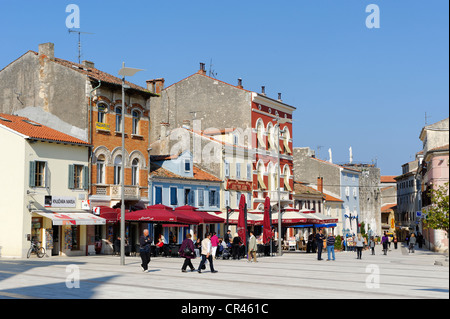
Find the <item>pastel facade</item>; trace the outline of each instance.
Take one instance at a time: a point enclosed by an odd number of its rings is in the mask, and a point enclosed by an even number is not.
[[[24,258],[30,246],[30,240],[39,241],[46,250],[49,257],[53,255],[85,255],[94,249],[94,242],[90,239],[96,225],[104,224],[104,220],[96,217],[84,210],[88,197],[88,167],[89,144],[80,140],[56,131],[23,117],[0,114],[0,144],[3,150],[7,150],[11,156],[0,156],[0,167],[7,169],[9,178],[0,179],[0,191],[3,199],[0,204],[0,257]],[[58,225],[53,218],[57,213],[92,217],[92,222],[79,226],[75,220],[64,225]]]

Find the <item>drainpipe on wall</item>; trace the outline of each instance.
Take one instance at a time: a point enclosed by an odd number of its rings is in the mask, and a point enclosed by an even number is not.
[[[92,89],[89,94],[88,111],[88,118],[89,116],[88,125],[88,134],[89,144],[93,145],[92,144],[92,97],[92,93],[96,90],[101,87],[101,82],[99,79],[99,83],[98,86]],[[89,160],[88,167],[90,168],[89,177],[89,186],[88,190],[89,194],[87,195],[91,194],[92,190],[92,164],[93,150],[93,146],[90,147]]]

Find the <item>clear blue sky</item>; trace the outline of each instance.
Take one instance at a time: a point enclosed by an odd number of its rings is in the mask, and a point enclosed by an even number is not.
[[[245,88],[259,92],[263,84],[269,96],[276,98],[278,92],[282,92],[284,102],[297,107],[294,118],[294,146],[309,146],[314,149],[321,145],[319,157],[328,160],[328,148],[332,149],[334,162],[348,161],[348,147],[353,146],[354,161],[371,162],[375,157],[383,175],[397,175],[401,173],[401,165],[413,159],[415,153],[421,149],[419,134],[425,122],[425,111],[431,124],[449,116],[449,6],[448,0],[419,0],[316,0],[268,1],[264,0],[192,1],[87,1],[83,0],[57,1],[1,1],[0,3],[0,28],[1,32],[0,69],[30,49],[37,51],[39,42],[55,42],[55,56],[77,62],[77,36],[68,32],[65,22],[68,15],[65,11],[67,5],[73,3],[79,5],[81,21],[80,30],[96,34],[83,36],[83,59],[94,61],[99,69],[116,75],[124,60],[128,66],[146,69],[132,79],[135,83],[144,86],[147,79],[164,77],[169,85],[197,71],[199,62],[205,62],[208,70],[211,58],[219,79],[234,84],[242,77]],[[380,29],[366,28],[366,6],[373,3],[380,7]]]

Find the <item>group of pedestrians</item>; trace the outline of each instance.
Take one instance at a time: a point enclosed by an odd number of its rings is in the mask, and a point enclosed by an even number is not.
[[[207,233],[204,239],[198,244],[198,249],[192,240],[192,235],[188,233],[181,245],[179,250],[179,254],[184,260],[181,270],[183,272],[187,272],[187,268],[189,267],[191,271],[196,271],[202,274],[202,270],[206,269],[206,262],[209,262],[211,273],[217,273],[218,271],[214,269],[213,260],[219,243],[215,233]],[[140,238],[140,254],[142,262],[141,265],[143,272],[148,272],[148,265],[151,259],[150,254],[150,249],[152,241],[149,235],[148,229],[145,229],[142,236]],[[253,232],[250,230],[248,245],[248,262],[257,262],[256,251],[257,253],[257,242]],[[196,250],[197,248],[200,252],[201,262],[196,270],[191,261],[197,257]],[[226,241],[230,242],[229,237],[226,235]],[[242,242],[236,242],[237,247]],[[237,238],[238,236],[233,237]]]
[[[332,233],[326,237],[325,236],[322,229],[319,229],[315,236],[315,241],[317,249],[317,259],[322,261],[322,252],[324,247],[324,243],[326,243],[327,254],[328,256],[327,261],[335,261],[335,241],[336,241],[335,237]],[[365,243],[363,236],[359,232],[355,240],[355,246],[357,254],[357,259],[362,259],[362,253]],[[374,252],[374,245],[371,251]],[[375,242],[372,241],[371,244]]]
[[[317,250],[317,259],[319,260],[323,260],[322,257],[322,253],[324,245],[324,240],[325,242],[326,241],[327,254],[328,256],[327,261],[331,260],[335,261],[335,248],[334,250],[335,242],[335,238],[333,234],[328,235],[326,239],[327,240],[325,240],[325,236],[322,229],[321,230],[320,228],[318,233],[316,233],[315,238]]]
[[[211,241],[212,233],[207,233],[205,237],[201,242],[201,261],[197,270],[200,274],[206,267],[206,261],[208,261],[210,266],[211,273],[217,273],[218,271],[214,269],[213,260],[213,256],[216,254]],[[187,234],[185,240],[183,241],[179,250],[179,253],[181,257],[185,258],[182,268],[182,272],[186,272],[187,267],[190,267],[191,271],[195,271],[196,270],[192,263],[192,259],[196,258],[194,243],[191,239],[191,234]],[[213,246],[217,249],[217,245]]]
[[[201,261],[197,271],[201,274],[201,270],[206,268],[205,265],[206,261],[210,261],[209,262],[211,273],[217,273],[218,271],[214,269],[212,256],[214,255],[211,239],[212,233],[207,233],[205,237],[201,243]],[[185,239],[182,244],[180,248],[179,253],[181,257],[185,258],[182,268],[182,272],[186,272],[187,267],[190,267],[191,271],[196,271],[192,263],[192,259],[196,258],[194,243],[191,239],[191,234],[187,234]],[[152,240],[149,236],[149,232],[146,228],[140,238],[140,256],[142,261],[141,266],[143,268],[143,272],[148,272],[148,265],[151,259],[150,256],[150,249]]]

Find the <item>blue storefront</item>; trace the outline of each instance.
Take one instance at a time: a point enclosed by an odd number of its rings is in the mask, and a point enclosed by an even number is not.
[[[169,157],[156,156],[152,158],[149,185],[149,199],[150,205],[162,204],[174,208],[186,205],[197,207],[199,211],[216,212],[220,212],[220,186],[222,181],[193,164],[192,156],[190,152],[185,152],[174,158],[173,156]],[[152,236],[156,239],[162,234],[167,244],[170,242],[181,243],[188,232],[192,233],[194,241],[197,237],[201,238],[205,232],[215,231],[218,232],[219,228],[216,224],[195,226],[159,224],[149,228]]]

